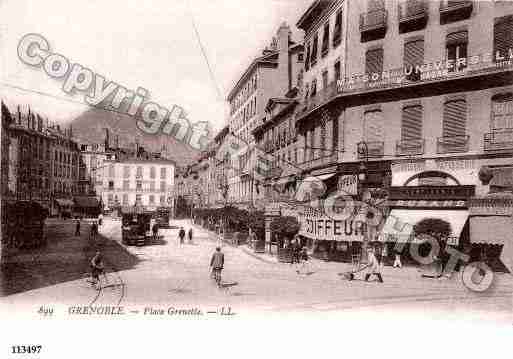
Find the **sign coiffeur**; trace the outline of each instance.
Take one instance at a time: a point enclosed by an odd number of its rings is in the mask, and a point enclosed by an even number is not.
[[[299,211],[298,216],[300,227],[299,235],[316,240],[341,241],[363,241],[367,231],[367,225],[362,215],[360,215],[350,218],[337,218],[337,216],[331,217],[327,215],[318,209],[310,207],[306,207]]]

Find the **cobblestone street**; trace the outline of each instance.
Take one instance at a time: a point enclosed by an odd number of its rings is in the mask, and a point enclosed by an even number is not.
[[[384,284],[359,280],[351,282],[342,279],[338,274],[349,269],[349,264],[312,260],[312,275],[297,275],[294,267],[290,264],[274,262],[269,256],[256,255],[241,247],[222,246],[226,257],[223,282],[232,286],[219,290],[209,277],[209,259],[218,242],[217,237],[198,226],[194,226],[194,243],[179,245],[176,228],[163,230],[165,244],[143,247],[126,247],[126,253],[120,243],[120,221],[107,220],[99,232],[112,242],[112,249],[107,255],[111,264],[129,263],[121,257],[131,258],[129,267],[116,267],[120,271],[109,273],[108,278],[112,285],[102,291],[101,295],[86,285],[79,274],[85,272],[85,259],[78,244],[74,248],[75,252],[66,256],[68,262],[61,264],[68,268],[75,268],[75,279],[70,274],[69,280],[56,285],[40,280],[41,288],[1,298],[6,309],[15,304],[18,311],[25,304],[34,306],[34,298],[38,298],[38,303],[55,302],[71,305],[87,305],[93,302],[98,305],[120,305],[141,310],[149,306],[172,306],[176,308],[198,308],[206,310],[230,306],[236,313],[253,312],[276,312],[365,310],[370,309],[385,312],[391,310],[422,312],[428,317],[442,315],[456,318],[464,312],[466,319],[471,318],[511,322],[513,282],[511,275],[497,274],[494,288],[484,293],[471,292],[462,285],[458,274],[447,280],[437,280],[421,278],[417,268],[407,267],[400,269],[385,267],[383,271]],[[174,225],[190,228],[191,221],[173,221]]]

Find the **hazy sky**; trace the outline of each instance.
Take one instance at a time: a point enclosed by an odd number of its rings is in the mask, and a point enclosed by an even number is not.
[[[115,82],[133,90],[140,86],[149,90],[151,100],[171,109],[173,104],[180,105],[187,111],[192,122],[209,120],[217,131],[223,126],[226,112],[225,97],[234,82],[251,61],[271,40],[283,20],[293,26],[313,0],[189,0],[190,8],[185,0],[117,1],[93,0],[47,0],[43,1],[23,0],[0,0],[0,95],[8,104],[19,103],[26,104],[57,122],[67,122],[86,109],[83,92],[71,97],[62,92],[62,80],[51,79],[42,68],[32,68],[18,60],[16,48],[19,41],[26,33],[40,33],[48,40],[52,51],[62,54],[73,63],[79,63]],[[222,95],[218,96],[194,33],[191,21],[192,12]],[[6,84],[54,95],[60,99],[9,88]]]

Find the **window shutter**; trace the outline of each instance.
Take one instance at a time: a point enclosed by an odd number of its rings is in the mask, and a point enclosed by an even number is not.
[[[371,111],[365,112],[364,117],[364,140],[367,142],[382,142],[384,138],[383,118],[382,113],[379,109],[375,111]]]
[[[493,58],[495,59],[498,50],[501,57],[508,58],[510,49],[513,49],[513,16],[508,16],[497,19],[494,25],[494,51]]]
[[[418,65],[423,63],[424,55],[424,40],[418,40],[405,43],[404,52],[404,66],[413,66]]]
[[[466,132],[466,100],[457,100],[445,103],[444,108],[443,126],[442,133],[443,137],[465,136]]]
[[[401,141],[407,141],[418,140],[422,139],[422,106],[418,105],[413,106],[403,107],[402,123],[401,134]]]
[[[468,32],[466,31],[462,31],[458,32],[455,32],[447,35],[447,45],[452,45],[456,44],[467,43],[468,41]]]
[[[513,129],[513,93],[506,93],[504,94],[495,95],[492,99],[492,130],[496,131],[506,129]]]
[[[369,73],[381,73],[383,68],[383,49],[379,48],[380,49],[376,49],[367,51],[366,56],[366,72]]]

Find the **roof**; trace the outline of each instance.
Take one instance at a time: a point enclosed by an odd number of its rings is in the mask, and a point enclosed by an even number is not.
[[[287,105],[282,108],[278,113],[269,120],[265,122],[261,125],[255,128],[252,132],[253,135],[256,135],[262,131],[263,131],[275,124],[281,118],[295,108],[299,102],[296,100],[290,99],[286,99],[289,100]]]
[[[278,64],[277,60],[277,56],[279,56],[279,51],[273,51],[255,59],[247,68],[228,94],[227,99],[229,101],[235,97],[235,94],[239,88],[241,84],[258,65],[269,64],[274,65]]]
[[[324,11],[334,0],[315,0],[301,17],[298,21],[296,25],[300,29],[306,31],[309,27],[308,25]]]

